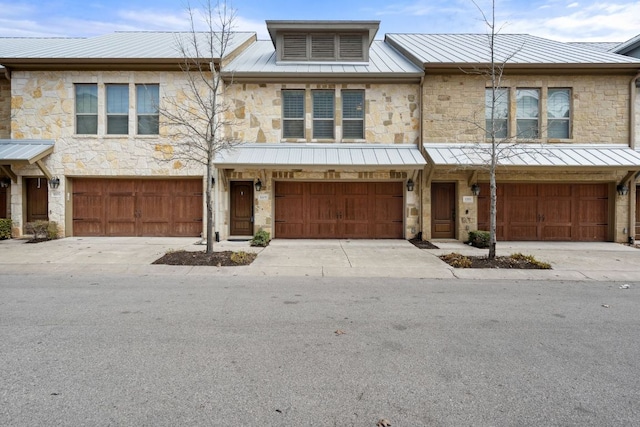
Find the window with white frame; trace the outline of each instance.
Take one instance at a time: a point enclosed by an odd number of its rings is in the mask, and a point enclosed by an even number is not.
[[[155,135],[159,134],[159,85],[155,84],[138,84],[136,87],[136,102],[137,124],[137,134],[142,135]]]
[[[365,107],[364,100],[364,90],[345,90],[341,92],[342,102],[342,121],[343,139],[364,139],[364,111]]]
[[[128,128],[129,118],[128,114],[129,106],[129,84],[106,84],[107,126],[106,133],[120,135],[128,134]]]
[[[571,90],[563,88],[549,88],[547,96],[547,134],[549,138],[565,139],[570,138],[571,132],[570,124],[571,118]]]
[[[485,127],[486,137],[505,138],[509,136],[508,120],[509,114],[509,88],[487,88],[485,92]]]
[[[305,90],[282,90],[282,109],[283,127],[282,125],[283,138],[293,138],[300,139],[305,137]]]
[[[539,121],[540,115],[540,89],[530,89],[516,88],[516,126],[517,132],[516,137],[520,139],[535,139],[539,138],[539,131],[540,125]]]
[[[314,139],[334,139],[334,99],[335,95],[334,91],[322,90],[316,90],[312,92],[313,118],[313,130],[312,134]]]
[[[75,91],[76,123],[76,134],[80,134],[93,135],[97,134],[98,124],[98,93],[97,84],[75,84]]]

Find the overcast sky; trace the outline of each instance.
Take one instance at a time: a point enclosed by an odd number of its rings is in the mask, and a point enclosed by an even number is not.
[[[481,13],[471,0],[305,0],[235,0],[231,3],[237,12],[236,30],[256,31],[261,39],[268,38],[264,20],[291,20],[310,19],[333,20],[381,20],[377,38],[382,39],[385,33],[486,33]],[[0,0],[0,37],[85,37],[120,31],[177,31],[189,29],[186,14],[187,0],[18,0],[10,1]],[[601,41],[622,42],[640,34],[640,0],[587,1],[543,0],[497,0],[496,5],[496,19],[502,26],[501,33],[526,33],[562,41]],[[486,0],[475,1],[488,16],[491,12],[491,2]],[[191,7],[198,8],[201,0],[190,0]]]

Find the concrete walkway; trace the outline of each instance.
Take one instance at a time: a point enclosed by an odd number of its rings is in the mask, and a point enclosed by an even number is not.
[[[405,240],[275,240],[266,248],[253,248],[246,242],[221,242],[215,244],[215,250],[250,251],[260,254],[250,266],[220,267],[150,265],[154,261],[170,250],[202,251],[205,247],[195,238],[72,237],[30,245],[18,239],[0,241],[0,272],[30,274],[48,273],[71,274],[119,273],[134,274],[241,276],[320,276],[343,277],[406,277],[436,279],[447,279],[580,280],[640,281],[640,249],[614,243],[588,243],[498,242],[498,256],[520,252],[550,263],[553,270],[458,269],[454,269],[439,259],[439,255],[454,252],[470,255],[485,255],[487,251],[474,248],[457,241],[433,241],[440,249],[426,250],[417,248]]]

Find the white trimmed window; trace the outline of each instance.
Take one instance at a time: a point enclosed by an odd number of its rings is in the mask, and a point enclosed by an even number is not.
[[[540,89],[524,89],[518,88],[516,91],[516,119],[517,133],[516,137],[520,139],[535,139],[539,138],[540,132],[540,125],[539,121],[540,115]]]
[[[136,87],[136,102],[137,124],[137,134],[142,135],[155,135],[159,134],[159,85],[155,84],[138,84]]]
[[[304,107],[305,103],[305,90],[282,90],[282,97],[283,138],[291,138],[300,139],[305,137],[305,111]]]
[[[343,118],[342,122],[343,138],[346,139],[364,139],[364,111],[365,107],[363,90],[345,90],[341,92],[342,102],[342,112]]]
[[[76,123],[76,134],[97,135],[98,119],[98,95],[97,84],[75,84],[75,91]]]
[[[497,88],[494,90],[491,88],[487,88],[485,92],[485,123],[486,137],[490,139],[493,135],[496,138],[507,138],[509,134],[508,122],[509,108],[509,88]],[[493,119],[492,116],[492,108],[493,110]]]
[[[312,91],[313,119],[313,139],[334,139],[334,99],[335,95],[334,91],[320,90]]]
[[[547,133],[549,138],[566,139],[570,138],[571,132],[571,89],[561,89],[548,89],[547,104]]]
[[[129,118],[128,114],[129,106],[129,84],[108,84],[106,88],[107,118],[107,134],[123,135],[128,134],[128,126]]]

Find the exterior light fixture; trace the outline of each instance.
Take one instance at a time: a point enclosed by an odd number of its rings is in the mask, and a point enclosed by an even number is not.
[[[57,177],[53,177],[49,182],[49,184],[52,189],[56,189],[59,187],[60,183],[60,179],[56,176]]]
[[[618,184],[616,188],[618,195],[623,196],[627,195],[629,192],[629,187],[625,184]]]
[[[258,179],[256,183],[255,181],[254,187],[255,185],[255,190],[258,192],[262,190],[262,184],[260,179]]]
[[[11,181],[10,178],[6,177],[4,177],[0,179],[0,187],[5,188],[6,188],[10,185]]]
[[[211,179],[211,185],[214,186],[215,186],[215,177],[212,176]]]
[[[411,192],[414,190],[414,185],[415,185],[412,179],[409,179],[407,182],[406,186],[408,191]]]
[[[474,183],[471,187],[471,191],[474,196],[478,196],[480,193],[480,186],[476,183]]]

